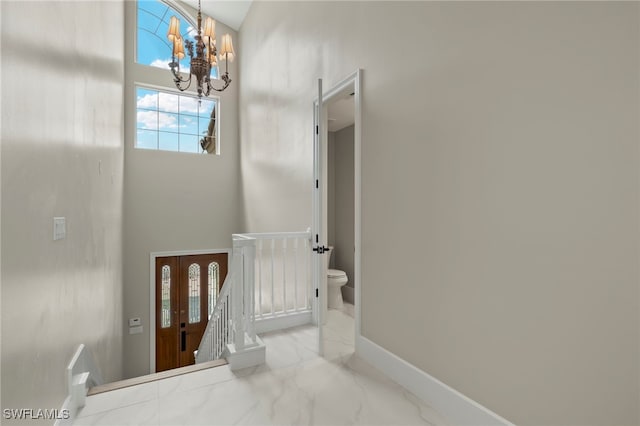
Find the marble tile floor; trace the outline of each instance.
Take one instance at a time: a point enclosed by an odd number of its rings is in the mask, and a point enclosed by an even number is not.
[[[324,328],[325,357],[317,355],[318,339],[317,328],[307,325],[261,335],[267,347],[267,359],[265,365],[232,372],[226,365],[88,397],[85,407],[79,412],[73,425],[311,425],[447,425],[444,418],[432,408],[353,354],[353,305],[346,306],[343,311],[329,310]]]

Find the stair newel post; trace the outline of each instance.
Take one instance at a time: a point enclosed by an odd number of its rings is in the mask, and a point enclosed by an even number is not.
[[[244,253],[245,249],[244,245],[238,240],[238,245],[234,247],[233,252],[234,250],[234,269],[237,274],[238,284],[234,285],[232,289],[232,318],[233,316],[234,342],[236,351],[244,350],[244,323],[243,319],[244,289],[244,282],[246,277],[244,275]]]
[[[245,247],[244,268],[244,308],[246,324],[245,325],[248,337],[250,338],[252,343],[255,343],[255,276],[255,262],[257,239],[251,239]]]

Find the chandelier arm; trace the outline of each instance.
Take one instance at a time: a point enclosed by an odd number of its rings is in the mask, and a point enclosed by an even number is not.
[[[180,83],[184,83],[188,81],[190,82],[191,80],[190,75],[189,78],[182,78],[182,75],[178,72],[173,72],[174,77],[174,81],[176,84]]]
[[[181,91],[185,91],[186,90],[190,87],[192,81],[190,78],[187,80],[182,80],[174,79],[174,83],[177,89]],[[185,87],[183,83],[187,83],[188,81],[188,83]]]
[[[220,88],[219,89],[212,86],[210,87],[214,90],[218,92],[222,92],[223,91],[228,87],[232,80],[229,78],[228,73],[229,72],[225,72],[225,74],[220,78],[226,83]]]
[[[187,90],[191,86],[192,80],[193,79],[189,78],[188,83],[188,85],[186,87],[182,88],[178,87],[179,90],[183,91]]]

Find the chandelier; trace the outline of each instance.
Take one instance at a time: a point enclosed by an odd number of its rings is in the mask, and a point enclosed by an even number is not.
[[[180,31],[180,20],[175,16],[171,16],[167,36],[173,44],[172,60],[169,64],[177,88],[181,91],[187,90],[191,85],[194,76],[196,81],[198,97],[208,96],[211,90],[221,92],[225,90],[231,82],[228,71],[228,63],[232,61],[235,55],[230,34],[223,35],[219,55],[217,51],[215,35],[215,21],[208,16],[202,27],[201,4],[198,0],[197,33],[194,37],[195,41],[183,40]],[[219,88],[213,87],[210,76],[212,68],[218,67],[218,61],[225,61],[225,73],[220,77],[224,85]],[[180,73],[180,60],[185,57],[185,45],[190,59],[190,75],[185,79]]]

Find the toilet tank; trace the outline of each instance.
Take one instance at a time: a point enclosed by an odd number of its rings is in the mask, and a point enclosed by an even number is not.
[[[330,262],[334,247],[333,246],[329,246],[325,253],[324,263],[325,269],[329,269]]]

